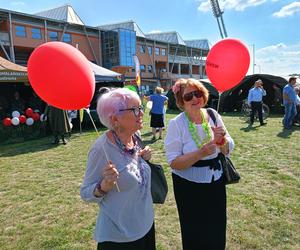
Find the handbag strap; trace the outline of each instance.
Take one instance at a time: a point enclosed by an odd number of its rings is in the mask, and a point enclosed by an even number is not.
[[[214,112],[213,109],[209,108],[205,109],[207,110],[207,112],[212,120],[213,120],[215,127],[217,127],[217,120]]]

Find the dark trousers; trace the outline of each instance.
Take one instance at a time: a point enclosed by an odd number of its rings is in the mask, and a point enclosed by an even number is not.
[[[178,176],[179,175],[172,174],[175,198],[177,206],[180,221],[183,250],[224,250],[226,243],[226,189],[223,178],[211,183],[206,184],[191,182]]]
[[[263,124],[262,107],[262,102],[251,102],[251,106],[250,123],[253,124],[254,122],[254,116],[257,111],[258,113],[258,117],[261,125],[262,124]]]
[[[142,238],[132,242],[119,243],[117,242],[104,242],[98,243],[97,250],[154,250],[156,249],[155,242],[155,231],[154,222],[149,232],[143,237]]]

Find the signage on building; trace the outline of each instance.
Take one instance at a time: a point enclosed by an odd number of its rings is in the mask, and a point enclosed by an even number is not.
[[[28,81],[28,77],[27,72],[8,71],[7,71],[0,71],[0,82],[21,82]]]

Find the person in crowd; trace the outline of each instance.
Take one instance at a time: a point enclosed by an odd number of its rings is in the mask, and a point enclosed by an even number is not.
[[[5,97],[1,95],[0,98],[0,120],[4,119],[7,115],[8,104],[6,99]]]
[[[296,93],[294,87],[296,83],[297,77],[292,76],[292,77],[289,78],[289,82],[283,89],[283,104],[285,108],[285,113],[283,121],[284,128],[287,129],[291,129],[292,124],[293,120],[297,113],[296,108]]]
[[[169,121],[165,142],[165,148],[167,160],[172,170],[172,177],[176,202],[180,221],[183,250],[212,249],[225,249],[226,241],[226,190],[222,170],[219,159],[219,152],[229,155],[232,151],[234,146],[233,140],[226,129],[221,117],[215,110],[211,109],[214,113],[216,118],[217,127],[205,107],[209,97],[208,91],[199,80],[192,79],[179,79],[172,88],[174,93],[177,105],[183,112]]]
[[[160,87],[156,87],[155,90],[155,94],[145,97],[147,100],[152,101],[152,107],[150,112],[151,118],[150,123],[150,127],[152,127],[152,133],[153,135],[152,140],[156,140],[156,134],[157,130],[156,129],[158,128],[159,135],[159,139],[162,139],[162,135],[163,127],[165,127],[164,122],[164,104],[168,101],[168,97],[162,95],[163,90],[164,89]]]
[[[250,125],[253,125],[254,121],[254,117],[256,112],[258,112],[258,116],[261,127],[262,126],[267,124],[263,122],[262,107],[262,100],[263,96],[266,96],[266,92],[263,87],[263,83],[261,79],[258,79],[255,83],[254,87],[250,89],[249,93],[248,94],[248,103],[251,107],[250,121]]]
[[[100,208],[95,227],[94,238],[98,243],[98,249],[105,250],[127,249],[134,250],[155,250],[154,210],[150,187],[151,179],[151,170],[146,161],[151,158],[151,149],[147,146],[142,150],[140,138],[137,134],[142,127],[143,123],[143,109],[139,96],[134,92],[127,89],[118,88],[105,93],[101,95],[97,102],[97,112],[101,123],[107,127],[109,130],[99,137],[89,152],[86,170],[82,185],[80,191],[81,196],[84,201],[97,203]]]
[[[65,137],[66,134],[70,133],[71,130],[67,112],[66,110],[63,110],[47,104],[44,114],[47,115],[54,139],[51,144],[59,144],[60,138],[65,146],[66,143],[67,145],[67,141]]]
[[[14,94],[12,101],[10,103],[10,108],[11,112],[16,111],[17,111],[21,114],[24,113],[25,105],[25,104],[24,100],[20,97],[20,93],[17,91],[15,91]]]
[[[296,123],[300,124],[300,87],[295,87],[294,90],[295,88],[296,96],[296,106],[297,114],[294,119],[294,123]]]
[[[43,109],[43,102],[37,95],[34,91],[33,91],[28,103],[28,107],[32,109],[36,112],[39,111],[40,113]]]

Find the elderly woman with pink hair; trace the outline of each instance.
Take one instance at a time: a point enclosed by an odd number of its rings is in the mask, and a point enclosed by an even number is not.
[[[219,250],[225,249],[226,237],[226,191],[223,179],[223,172],[219,157],[220,152],[228,154],[232,151],[234,144],[224,124],[220,115],[213,109],[209,110],[205,108],[209,95],[208,91],[198,80],[192,79],[178,79],[173,88],[177,106],[184,112],[169,121],[165,143],[165,149],[168,162],[172,170],[172,176],[176,203],[180,221],[183,248],[184,250],[215,249]],[[216,122],[214,122],[213,115]]]
[[[107,127],[108,131],[98,138],[90,150],[85,175],[81,189],[81,195],[82,199],[88,202],[96,202],[101,208],[96,223],[94,238],[98,243],[98,249],[105,250],[129,249],[132,250],[155,250],[155,244],[154,215],[152,198],[150,189],[151,175],[151,171],[149,166],[146,161],[151,158],[151,152],[149,147],[141,148],[140,139],[137,133],[143,126],[143,110],[139,96],[134,92],[127,89],[115,89],[102,94],[99,98],[97,104],[97,110],[101,123]]]

